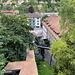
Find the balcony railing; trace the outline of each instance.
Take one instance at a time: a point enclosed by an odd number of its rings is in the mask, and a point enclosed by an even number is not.
[[[36,26],[34,25],[30,25],[34,27]]]
[[[29,21],[35,21],[35,19],[29,19]]]
[[[35,22],[30,22],[30,24],[35,24]]]

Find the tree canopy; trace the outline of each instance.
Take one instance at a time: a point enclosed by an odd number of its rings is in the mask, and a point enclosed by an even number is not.
[[[13,15],[7,15],[1,14],[0,21],[0,59],[3,59],[1,60],[0,61],[0,69],[1,71],[7,61],[21,61],[25,60],[26,55],[27,53],[27,49],[31,49],[32,45],[33,45],[32,42],[34,40],[33,35],[28,31],[33,29],[29,24],[28,26],[27,17],[24,15],[18,15],[20,16],[15,15],[11,16]]]
[[[75,10],[75,0],[61,0],[59,14],[61,17],[60,25],[63,32],[61,35],[61,40],[54,42],[52,46],[51,51],[55,57],[57,62],[56,62],[55,66],[55,70],[57,73],[57,75],[74,75],[75,73],[75,12],[74,14]]]
[[[28,13],[28,7],[26,6],[20,5],[22,6],[15,7],[15,10],[19,10],[20,14]]]
[[[30,6],[28,9],[29,12],[32,13],[34,12],[34,10],[33,6]]]

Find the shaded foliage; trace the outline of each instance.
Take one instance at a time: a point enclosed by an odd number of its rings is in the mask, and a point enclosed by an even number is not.
[[[27,21],[25,16],[24,15],[18,16],[11,16],[3,15],[1,18],[1,25],[2,23],[0,30],[0,35],[5,37],[2,38],[3,42],[3,47],[6,47],[8,49],[5,55],[6,58],[7,56],[9,61],[26,60],[25,59],[26,51],[27,47],[29,47],[31,41],[32,43],[33,39],[30,38],[33,38],[31,34],[31,32],[30,34],[28,30],[31,30],[33,28],[31,26],[27,25]],[[30,36],[32,37],[29,37]]]
[[[27,19],[25,16],[26,15],[22,15],[18,16],[14,15],[15,16],[1,14],[0,21],[0,75],[4,72],[2,70],[7,62],[8,61],[21,61],[25,60],[26,55],[27,53],[27,49],[31,49],[33,45],[32,42],[34,40],[33,35],[28,31],[34,29],[30,26],[26,24],[28,24]]]
[[[32,13],[34,12],[34,10],[33,6],[30,6],[28,9],[29,12]]]
[[[14,10],[19,10],[20,14],[28,13],[28,7],[26,6],[19,6],[14,8],[16,9]]]
[[[47,16],[48,18],[48,15],[44,15],[42,18],[42,20],[46,19]]]
[[[51,52],[52,52],[54,56],[55,54],[56,61],[57,61],[55,65],[55,71],[57,72],[56,75],[74,75],[75,73],[75,36],[74,38],[75,34],[75,12],[74,14],[75,10],[75,6],[74,8],[75,4],[75,0],[61,0],[59,13],[61,17],[61,21],[60,22],[62,31],[62,35],[60,36],[62,36],[61,40],[58,41],[53,43],[52,47],[51,45],[52,49],[51,47]]]
[[[38,66],[38,74],[41,75],[54,75],[54,71],[53,68],[50,67],[48,63],[49,62],[40,62],[40,64]]]

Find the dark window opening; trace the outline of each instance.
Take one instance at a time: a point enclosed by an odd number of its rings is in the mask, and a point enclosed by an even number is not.
[[[49,24],[48,22],[47,24]]]
[[[52,30],[53,30],[51,27],[49,28]]]
[[[38,20],[37,22],[39,22]]]
[[[57,35],[61,34],[60,33],[53,30],[54,29],[50,27],[51,30]]]
[[[39,28],[39,26],[36,26],[36,28]]]
[[[39,25],[39,23],[36,24]]]
[[[55,33],[58,35],[59,35],[59,33]]]
[[[50,27],[50,25],[47,26]]]
[[[19,75],[20,71],[20,69],[15,69],[17,70],[13,70],[7,71],[3,74],[5,75]]]
[[[61,36],[58,37],[61,38]]]

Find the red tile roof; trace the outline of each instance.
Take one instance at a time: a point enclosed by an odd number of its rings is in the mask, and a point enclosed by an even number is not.
[[[3,2],[5,3],[1,3],[4,4],[10,4],[12,2]]]
[[[16,62],[12,62],[8,63],[6,67],[4,68],[6,71],[13,70],[20,69],[20,71],[19,75],[38,75],[37,66],[36,65],[34,51],[32,50],[31,49],[27,55],[26,61]]]
[[[15,1],[13,2],[6,2],[2,3],[4,6],[4,4],[8,4],[17,3]]]
[[[59,39],[59,36],[61,32],[60,29],[60,25],[59,20],[60,22],[61,17],[56,15],[52,15],[48,17],[43,21],[42,20],[43,25],[53,34],[56,39]]]
[[[15,12],[12,10],[2,10],[1,12],[6,13],[10,12],[9,13]]]
[[[1,12],[5,14],[6,15],[15,15],[15,12],[12,10],[2,10]]]

